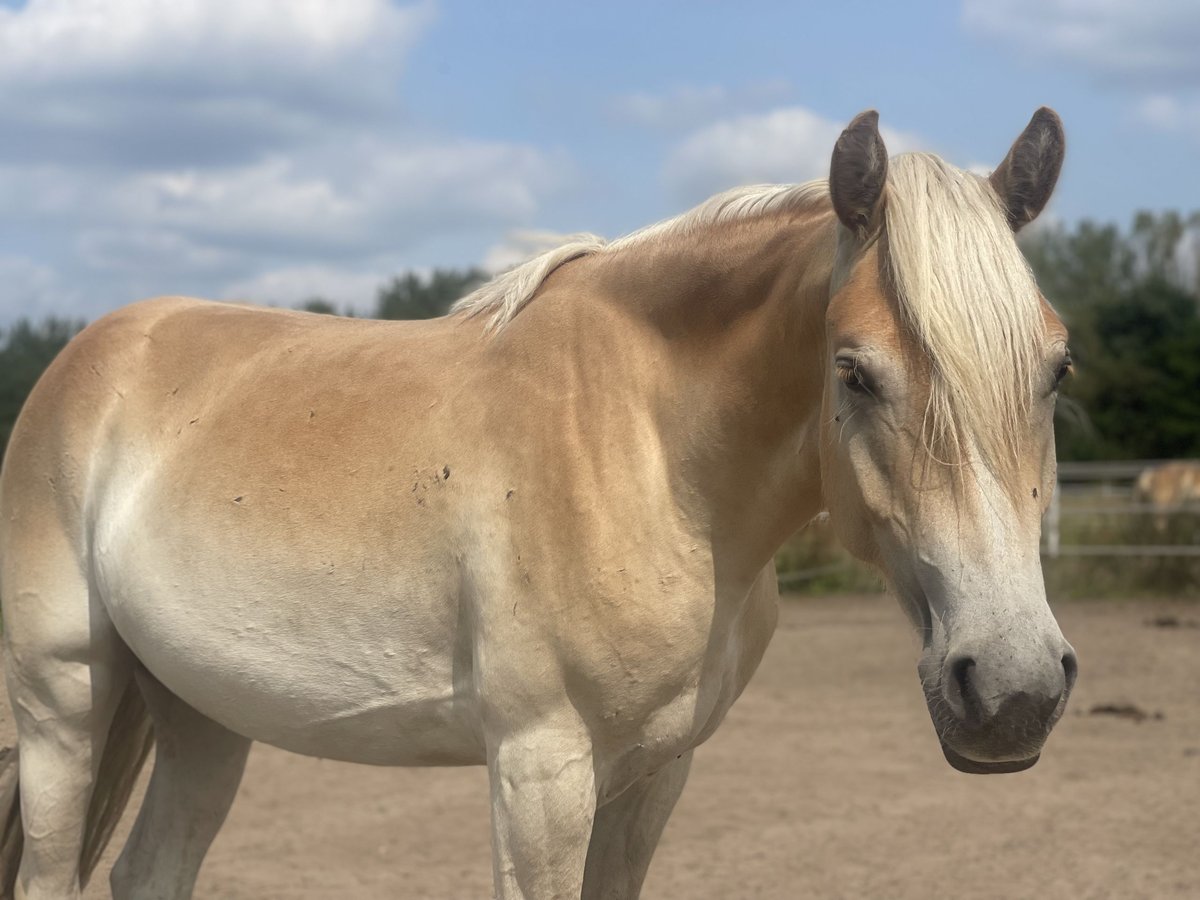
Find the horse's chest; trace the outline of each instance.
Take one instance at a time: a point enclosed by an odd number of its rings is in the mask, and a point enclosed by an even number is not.
[[[755,591],[722,628],[710,632],[702,648],[689,643],[660,648],[658,655],[646,659],[644,671],[634,670],[632,680],[609,688],[601,715],[599,745],[613,748],[602,773],[603,793],[617,795],[634,780],[659,769],[706,740],[714,732],[755,671],[776,625],[777,607],[773,593]],[[646,703],[648,683],[655,701]]]

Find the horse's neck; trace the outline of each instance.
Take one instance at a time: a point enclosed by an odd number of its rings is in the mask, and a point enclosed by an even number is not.
[[[742,580],[766,562],[786,537],[821,510],[818,439],[825,353],[824,320],[837,237],[830,211],[801,216],[773,217],[715,226],[634,252],[616,254],[603,276],[610,296],[622,298],[664,341],[670,359],[668,392],[675,402],[661,414],[665,445],[676,450],[681,494],[690,514],[707,525],[718,555],[726,555],[733,579]]]

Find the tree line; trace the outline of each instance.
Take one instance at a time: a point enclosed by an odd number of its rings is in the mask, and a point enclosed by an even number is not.
[[[1076,374],[1063,389],[1055,422],[1060,460],[1200,457],[1200,212],[1188,217],[1170,213],[1137,213],[1129,229],[1087,221],[1038,227],[1022,237],[1021,244],[1042,289],[1068,324]],[[23,319],[0,333],[0,454],[4,449],[21,406],[40,374],[84,322],[50,318],[37,323]],[[372,317],[384,319],[419,319],[444,315],[451,304],[487,279],[481,270],[438,269],[427,275],[405,274],[380,287]],[[312,298],[299,306],[310,312],[352,315],[323,298]]]
[[[1070,329],[1070,348],[1077,372],[1061,392],[1056,419],[1056,438],[1060,460],[1200,458],[1200,212],[1186,218],[1174,212],[1157,214],[1137,213],[1129,230],[1083,221],[1072,227],[1058,225],[1036,230],[1020,242],[1042,288]]]

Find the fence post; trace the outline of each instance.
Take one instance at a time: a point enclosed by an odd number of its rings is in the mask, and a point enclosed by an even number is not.
[[[1061,483],[1056,482],[1045,521],[1046,543],[1046,555],[1051,558],[1059,557],[1060,539],[1060,521],[1061,509],[1060,505],[1061,489]]]

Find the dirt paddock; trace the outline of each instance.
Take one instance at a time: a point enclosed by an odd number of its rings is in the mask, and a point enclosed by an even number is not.
[[[716,736],[697,753],[691,781],[665,834],[644,892],[646,898],[1006,898],[1047,897],[1120,898],[1200,897],[1200,605],[1169,602],[1060,604],[1059,622],[1079,653],[1081,674],[1071,706],[1035,769],[1016,775],[983,777],[958,774],[942,760],[915,678],[914,643],[893,600],[885,597],[788,600],[777,634],[761,669]],[[303,758],[256,746],[231,817],[212,849],[195,896],[215,900],[291,898],[490,898],[487,784],[483,770],[384,770]],[[114,845],[86,897],[105,898]],[[5,705],[0,744],[9,742],[11,726]]]

